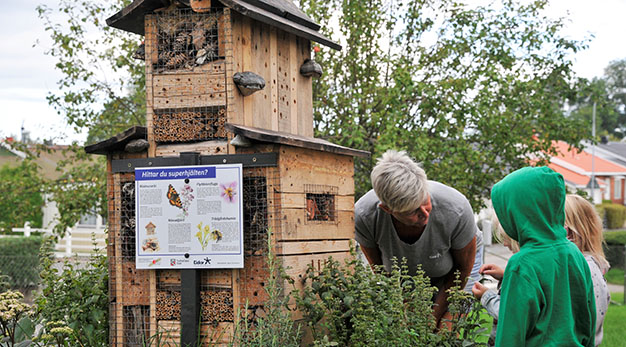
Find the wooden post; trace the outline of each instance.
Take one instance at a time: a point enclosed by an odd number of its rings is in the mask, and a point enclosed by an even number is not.
[[[199,332],[201,303],[200,288],[200,271],[195,269],[182,269],[181,274],[181,346],[185,347],[192,346],[197,346],[200,336]],[[199,162],[199,153],[195,152],[182,152],[180,155],[181,165],[197,165]]]

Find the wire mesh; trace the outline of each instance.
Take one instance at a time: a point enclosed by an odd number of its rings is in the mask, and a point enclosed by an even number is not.
[[[304,186],[306,201],[306,219],[307,223],[319,223],[330,222],[334,223],[337,222],[337,211],[335,199],[338,193],[338,187],[325,185],[305,184]]]
[[[211,12],[197,13],[187,8],[173,8],[156,13],[156,35],[158,60],[152,67],[157,72],[185,69],[190,70],[197,66],[201,66],[223,57],[223,51],[220,51],[219,22],[219,17],[223,12],[219,9],[215,9]]]
[[[214,8],[210,12],[196,13],[186,8],[175,8],[164,10],[146,17],[146,51],[148,64],[147,73],[151,82],[148,91],[149,102],[153,109],[151,124],[155,141],[159,143],[168,143],[219,140],[224,140],[228,137],[225,130],[227,97],[226,88],[226,62],[232,59],[228,55],[226,47],[232,40],[228,9]]]

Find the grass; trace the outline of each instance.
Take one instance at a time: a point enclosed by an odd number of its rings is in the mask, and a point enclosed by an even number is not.
[[[623,305],[624,295],[618,292],[619,293],[611,293],[611,297],[612,303],[609,307],[604,322],[604,332],[602,344],[603,347],[623,347],[626,340],[626,329],[624,329],[624,324],[626,321],[626,305]],[[488,335],[492,325],[492,318],[483,310],[481,313],[481,319],[486,321],[482,326],[487,329],[487,335]],[[480,338],[477,342],[486,342],[488,336]]]
[[[626,306],[622,304],[624,297],[623,293],[611,293],[611,297],[612,303],[609,307],[604,322],[604,337],[602,343],[602,347],[619,346],[624,346],[624,341],[626,341],[626,329],[624,329],[624,322],[626,322]],[[613,304],[614,301],[620,304]]]
[[[624,285],[624,270],[619,268],[611,268],[606,274],[605,276],[608,283],[620,285]]]

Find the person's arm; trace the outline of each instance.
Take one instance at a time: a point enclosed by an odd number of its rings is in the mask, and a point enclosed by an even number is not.
[[[488,314],[492,317],[497,320],[498,319],[500,300],[500,295],[493,290],[486,287],[477,281],[473,284],[472,291],[473,295],[481,302],[482,306],[486,309]]]
[[[373,271],[375,266],[379,265],[383,265],[382,259],[381,252],[377,247],[365,247],[361,245],[360,247],[362,251],[369,263]]]
[[[540,308],[546,303],[541,300],[545,296],[540,292],[540,288],[536,283],[519,274],[518,270],[510,270],[507,267],[507,271],[502,283],[498,324],[496,336],[496,346],[500,347],[509,346],[524,346],[529,332],[534,328],[538,319],[540,312]]]
[[[443,316],[447,311],[448,307],[447,299],[448,295],[447,290],[451,288],[454,284],[455,276],[457,269],[460,273],[461,282],[460,287],[463,288],[471,272],[474,263],[476,250],[476,237],[474,237],[466,246],[459,250],[449,249],[453,258],[454,264],[450,271],[444,278],[444,283],[442,287],[438,292],[434,303],[433,314],[439,327]]]

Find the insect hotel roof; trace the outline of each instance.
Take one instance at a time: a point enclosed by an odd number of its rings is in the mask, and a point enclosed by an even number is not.
[[[243,15],[296,35],[319,43],[337,50],[341,50],[341,46],[319,33],[320,26],[312,20],[295,5],[291,1],[279,0],[221,0],[223,5]],[[144,36],[144,15],[167,5],[161,0],[136,0],[114,15],[107,19],[107,24],[112,27]]]

